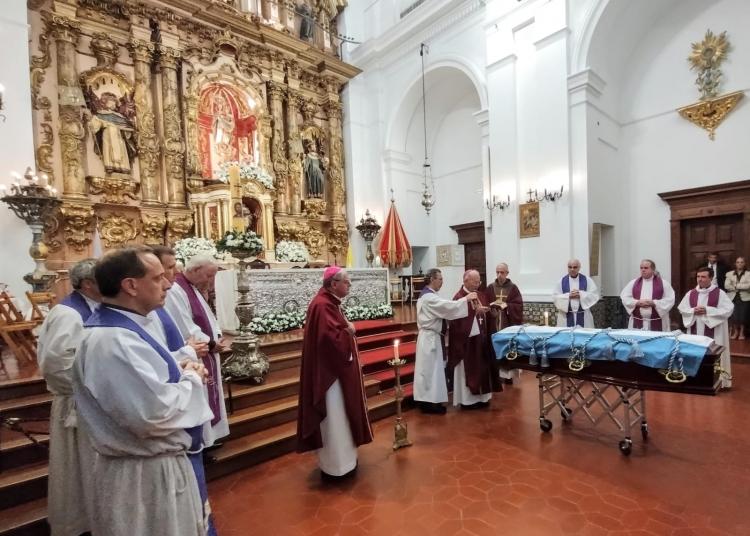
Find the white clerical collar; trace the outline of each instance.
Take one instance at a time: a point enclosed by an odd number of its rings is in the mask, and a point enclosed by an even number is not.
[[[100,304],[100,302],[98,302],[88,297],[80,291],[79,293],[84,299],[91,310],[94,311]]]
[[[462,286],[462,290],[467,293],[467,294],[471,292],[472,291],[470,291],[464,286]]]
[[[151,325],[153,323],[153,319],[147,316],[144,316],[139,313],[121,307],[115,306],[111,304],[104,304],[110,307],[114,310],[124,315],[132,320],[144,328]]]
[[[709,287],[705,288],[701,288],[700,286],[696,286],[696,290],[700,293],[707,293],[711,291],[715,288],[717,288],[717,285],[712,283]]]

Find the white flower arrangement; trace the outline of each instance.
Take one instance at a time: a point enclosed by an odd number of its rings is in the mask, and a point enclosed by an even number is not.
[[[278,333],[303,327],[306,311],[298,310],[299,311],[270,313],[253,318],[250,325],[250,330],[256,334],[261,334]],[[345,315],[349,321],[367,320],[393,317],[393,312],[392,307],[388,304],[380,304],[373,306],[361,305],[357,306],[345,307]]]
[[[276,259],[281,262],[307,262],[309,258],[309,254],[304,243],[297,241],[280,240],[276,245]]]
[[[239,168],[239,176],[241,180],[251,180],[256,182],[271,190],[275,189],[273,183],[273,178],[262,168],[258,165],[252,162],[242,162],[232,161],[221,164],[218,176],[218,180],[225,183],[229,183],[229,168],[235,166]]]
[[[174,245],[175,256],[178,261],[185,265],[189,259],[197,255],[208,255],[217,258],[217,250],[214,242],[205,238],[193,237],[189,237],[177,241]]]
[[[254,231],[242,231],[232,230],[226,232],[224,236],[216,242],[216,249],[221,252],[227,252],[231,253],[240,251],[245,252],[251,255],[258,255],[263,249],[263,242]]]

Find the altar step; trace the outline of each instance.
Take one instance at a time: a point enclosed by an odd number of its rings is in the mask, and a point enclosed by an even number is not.
[[[213,479],[293,451],[296,446],[296,422],[299,385],[299,368],[301,363],[302,331],[275,336],[261,344],[261,350],[269,357],[270,371],[263,384],[249,382],[225,384],[225,396],[228,402],[230,386],[234,413],[230,415],[230,435],[221,447],[211,452],[214,462],[207,465],[207,475]],[[46,521],[47,451],[48,437],[39,435],[37,445],[20,433],[2,429],[0,437],[0,536],[31,536],[50,534]],[[393,398],[394,371],[386,362],[393,357],[392,341],[397,338],[401,341],[400,353],[409,363],[402,368],[402,381],[406,398],[412,395],[413,358],[417,328],[413,322],[400,323],[388,320],[355,322],[362,362],[370,416],[373,421],[395,414],[395,402]],[[0,381],[0,415],[33,419],[48,417],[52,398],[40,377],[11,381]],[[26,429],[47,431],[47,422],[25,423]]]

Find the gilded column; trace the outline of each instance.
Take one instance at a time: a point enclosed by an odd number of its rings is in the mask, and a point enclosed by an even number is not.
[[[76,45],[79,38],[80,22],[55,14],[49,14],[49,22],[56,45],[57,84],[62,97],[58,100],[59,110],[59,134],[61,147],[63,186],[64,197],[71,199],[86,199],[85,186],[84,156],[85,146],[85,130],[81,117],[81,102],[68,102],[77,91],[80,96],[80,89],[76,64]]]
[[[272,129],[271,148],[271,157],[273,164],[273,169],[276,179],[277,198],[276,199],[275,211],[284,214],[288,214],[287,191],[288,164],[285,156],[286,152],[284,148],[284,119],[283,112],[284,86],[274,82],[268,82],[268,91],[270,95],[271,107],[271,125]]]
[[[152,83],[151,64],[155,48],[153,43],[140,39],[132,38],[129,44],[129,48],[134,62],[135,86],[134,98],[136,111],[136,142],[138,151],[142,199],[144,204],[156,205],[160,203],[159,177],[157,175],[159,152],[158,141],[155,128],[155,118],[153,110],[153,100],[151,90]]]
[[[180,120],[180,113],[178,95],[178,82],[177,71],[181,56],[181,52],[173,48],[160,46],[160,60],[162,71],[163,122],[164,136],[162,148],[164,153],[168,199],[169,207],[184,208],[186,203],[184,165],[185,145]]]
[[[301,213],[301,192],[303,177],[303,170],[302,159],[304,151],[297,121],[301,99],[299,95],[290,89],[287,94],[287,136],[288,182],[290,201],[290,214],[297,215]]]
[[[342,115],[342,104],[338,101],[330,100],[325,103],[325,111],[328,119],[329,135],[329,150],[328,179],[329,183],[328,194],[328,200],[332,207],[331,213],[334,218],[344,218],[346,213],[345,202],[345,193],[343,149],[341,117]]]

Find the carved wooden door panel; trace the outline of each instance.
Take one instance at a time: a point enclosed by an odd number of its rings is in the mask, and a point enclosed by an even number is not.
[[[485,244],[484,242],[477,242],[473,243],[464,244],[465,264],[465,270],[474,269],[480,272],[482,283],[479,289],[485,289],[487,282]]]
[[[743,214],[738,214],[709,218],[689,219],[681,221],[683,243],[681,249],[682,253],[680,277],[681,281],[681,288],[685,291],[695,285],[696,268],[704,264],[709,252],[715,251],[728,267],[732,267],[737,256],[744,255],[742,249],[744,244],[743,225]]]

